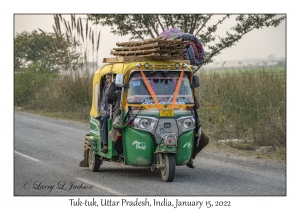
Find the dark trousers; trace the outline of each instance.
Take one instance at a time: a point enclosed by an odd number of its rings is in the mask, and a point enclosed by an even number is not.
[[[101,140],[103,144],[104,145],[108,145],[108,122],[109,116],[101,116],[100,121],[100,126],[101,136]]]
[[[195,159],[196,155],[209,143],[209,137],[202,132],[202,134],[200,138],[199,146],[197,148],[196,144],[197,146],[197,139],[196,137],[195,142],[193,152],[191,159]]]

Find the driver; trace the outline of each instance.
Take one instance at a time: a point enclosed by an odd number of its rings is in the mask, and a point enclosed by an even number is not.
[[[102,152],[106,154],[108,151],[108,122],[110,111],[110,103],[113,101],[107,97],[106,94],[107,94],[106,91],[110,85],[112,81],[112,74],[106,74],[104,78],[102,79],[104,80],[103,82],[104,86],[101,91],[99,105],[100,109],[99,112],[99,116],[96,117],[97,120],[98,118],[100,122],[101,136],[101,140],[103,144],[101,151]],[[79,167],[88,167],[87,154],[88,153],[84,152],[84,160],[79,163]]]
[[[107,90],[110,85],[112,81],[112,74],[106,74],[105,77],[105,85],[102,91],[103,91],[100,100],[100,108],[99,112],[101,117],[100,118],[101,139],[101,140],[103,144],[103,149],[102,147],[101,152],[105,153],[105,155],[108,151],[108,121],[110,113],[110,104],[109,99],[106,95]]]

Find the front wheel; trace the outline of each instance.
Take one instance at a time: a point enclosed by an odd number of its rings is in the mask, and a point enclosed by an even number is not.
[[[90,171],[97,172],[99,171],[100,165],[101,164],[100,157],[99,155],[94,154],[92,150],[90,148],[88,154],[89,154],[88,159],[88,163]]]
[[[161,169],[161,175],[163,180],[167,182],[172,182],[174,178],[175,174],[175,159],[174,154],[162,154],[162,163],[163,167]]]

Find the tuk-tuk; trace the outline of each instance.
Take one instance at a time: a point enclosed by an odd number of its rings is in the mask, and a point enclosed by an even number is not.
[[[98,172],[103,161],[109,161],[125,165],[138,166],[148,166],[152,170],[160,168],[162,179],[167,182],[172,182],[175,175],[175,167],[184,165],[188,163],[191,157],[193,150],[195,136],[201,135],[200,125],[195,107],[194,88],[199,87],[199,81],[197,76],[193,74],[188,61],[176,60],[171,61],[149,60],[150,61],[133,62],[111,63],[107,64],[94,73],[92,105],[90,113],[90,132],[85,136],[84,143],[84,151],[89,169],[94,172]],[[112,74],[116,86],[120,88],[122,92],[120,103],[121,111],[119,123],[114,123],[110,118],[108,122],[108,132],[116,128],[120,139],[118,140],[108,138],[108,152],[105,154],[101,152],[102,145],[101,138],[100,123],[98,119],[99,112],[98,102],[103,81],[103,77],[107,74]],[[121,152],[117,152],[115,145],[120,142],[123,148]]]

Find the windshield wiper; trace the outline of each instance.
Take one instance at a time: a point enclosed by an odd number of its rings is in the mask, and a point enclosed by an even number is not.
[[[173,97],[175,93],[174,91],[173,95],[172,95],[167,103],[171,102],[170,101]]]

